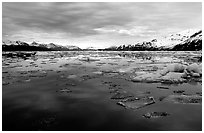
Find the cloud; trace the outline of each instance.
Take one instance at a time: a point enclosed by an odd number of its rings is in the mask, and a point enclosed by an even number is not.
[[[91,29],[98,27],[114,24],[115,25],[123,25],[132,20],[132,16],[126,16],[123,12],[116,8],[112,7],[105,3],[98,4],[94,3],[53,3],[49,4],[43,3],[3,3],[3,22],[4,27],[9,29],[9,27],[15,27],[19,29],[23,28],[26,29],[30,29],[34,28],[39,30],[43,30],[51,32],[63,32],[70,33],[74,36],[80,36],[94,34],[96,33]],[[8,27],[7,23],[12,23],[10,22],[14,22],[15,26],[9,25]]]
[[[131,3],[122,2],[122,3],[113,2],[115,3],[107,2],[108,3],[100,2],[91,3],[85,2],[65,2],[67,3],[59,2],[60,3],[46,2],[42,3],[38,2],[21,3],[9,2],[10,3],[3,2],[2,7],[2,25],[3,39],[21,39],[28,40],[32,38],[35,40],[47,40],[51,39],[68,41],[72,42],[78,40],[82,43],[83,39],[87,40],[91,39],[95,41],[105,39],[111,43],[112,39],[111,38],[117,39],[122,42],[129,41],[136,41],[145,38],[145,34],[148,37],[174,32],[172,29],[176,29],[183,30],[187,28],[201,28],[202,16],[202,3],[177,3],[158,3],[156,2],[152,3],[148,2],[142,3],[135,2]]]
[[[110,28],[106,27],[93,29],[96,31],[100,33],[111,33],[120,34],[132,36],[138,36],[140,34],[144,34],[148,32],[150,33],[154,31],[147,31],[148,27],[146,26],[141,26],[125,27],[119,27],[113,26],[115,27],[108,27]]]

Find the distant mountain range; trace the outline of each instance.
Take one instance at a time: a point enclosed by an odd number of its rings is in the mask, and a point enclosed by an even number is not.
[[[198,51],[202,50],[202,30],[193,29],[189,29],[181,32],[164,37],[162,37],[159,39],[154,39],[150,41],[146,41],[138,43],[133,45],[129,45],[113,46],[108,48],[102,49],[97,49],[93,47],[89,47],[85,49],[82,49],[76,46],[70,45],[65,46],[59,45],[53,43],[45,44],[41,43],[33,42],[30,44],[20,41],[12,41],[6,40],[8,41],[3,41],[2,48],[3,51],[82,51],[80,50],[89,51],[99,50],[118,51],[159,51],[163,50],[172,51]]]
[[[175,51],[197,51],[202,50],[202,30],[190,29],[191,30],[187,30],[174,34],[172,34],[166,37],[163,37],[159,39],[154,39],[150,41],[146,41],[132,45],[123,45],[116,47],[118,46],[113,46],[109,48],[104,49],[106,50],[110,50],[123,51],[146,51],[144,50],[154,51],[158,50],[158,51],[162,50]]]
[[[6,40],[8,41],[3,41],[2,50],[5,51],[79,51],[83,49],[78,48],[80,47],[69,45],[65,46],[59,45],[53,43],[45,44],[34,42],[30,43],[32,44],[25,43],[27,42],[17,41],[12,41]]]

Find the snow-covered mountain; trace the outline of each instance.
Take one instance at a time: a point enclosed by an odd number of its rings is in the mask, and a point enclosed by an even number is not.
[[[185,30],[174,34],[170,34],[169,36],[162,37],[159,39],[153,39],[151,42],[152,46],[159,48],[159,47],[168,48],[172,48],[177,45],[182,43],[187,40],[191,38],[191,36],[200,31],[201,30],[195,29],[187,29],[189,30]]]
[[[186,51],[195,51],[202,50],[202,30],[194,29],[188,29],[190,30],[185,30],[174,34],[170,34],[169,36],[162,37],[155,39],[150,40],[152,41],[146,41],[138,43],[134,45],[122,45],[118,47],[112,47],[105,49],[108,50],[119,50],[124,51],[128,50],[133,51],[142,51],[147,50],[151,51],[160,50]]]
[[[20,45],[24,46],[28,46],[30,45],[25,42],[19,41],[15,41],[5,40],[5,42],[4,40],[2,44],[5,45],[9,45],[7,46],[11,45],[16,46]]]
[[[174,34],[170,34],[169,36],[162,37],[155,39],[150,40],[152,41],[146,41],[142,42],[132,45],[131,44],[127,45],[123,45],[116,47],[110,47],[103,50],[107,50],[130,51],[145,51],[150,50],[148,51],[163,50],[183,51],[195,51],[202,50],[202,30],[194,29],[188,29],[190,30],[185,30]],[[34,51],[41,50],[49,50],[60,51],[79,50],[83,50],[79,48],[79,47],[71,45],[64,46],[52,43],[47,44],[41,43],[33,42],[30,44],[20,41],[13,41],[5,40],[7,41],[3,41],[3,51],[6,50],[23,50],[34,50]],[[88,47],[90,48],[82,49],[85,50],[98,50],[93,47]]]
[[[35,41],[30,44],[20,41],[13,41],[5,40],[7,41],[3,41],[2,46],[3,46],[3,50],[13,50],[11,51],[20,50],[24,50],[22,51],[26,50],[33,51],[31,50],[36,51],[41,50],[45,51],[44,50],[48,51],[46,50],[62,51],[77,50],[82,50],[79,47],[70,45],[64,46],[52,43],[47,44],[39,43],[35,42]]]
[[[177,51],[178,50],[190,50],[188,51],[192,50],[199,51],[197,50],[202,50],[202,31],[200,30],[201,31],[197,32],[190,36],[191,37],[187,39],[181,43],[173,47],[173,50]]]
[[[42,47],[46,47],[46,44],[40,43],[38,43],[34,41],[28,46],[31,46]]]

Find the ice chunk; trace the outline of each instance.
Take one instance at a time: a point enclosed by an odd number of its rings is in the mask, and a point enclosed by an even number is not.
[[[118,102],[117,104],[122,106],[128,109],[138,109],[144,107],[148,105],[154,104],[155,102],[154,98],[152,97],[143,97],[145,98],[137,99],[130,99]]]
[[[143,117],[148,118],[158,118],[165,117],[169,115],[171,115],[166,112],[150,112],[152,113],[147,113],[143,115]]]
[[[137,76],[132,79],[132,81],[138,82],[143,81],[150,82],[148,81],[155,82],[159,80],[159,79],[162,75],[160,73],[154,72],[156,73],[149,73]]]
[[[163,100],[176,103],[189,104],[202,104],[202,96],[198,95],[171,95],[167,97]]]
[[[131,68],[121,68],[117,71],[120,73],[130,73],[134,71],[134,69],[130,67]]]
[[[182,78],[185,73],[178,73],[174,72],[170,72],[168,73],[164,76],[161,77],[162,80],[169,80],[177,82],[182,82],[186,80],[187,79],[184,79]]]
[[[158,62],[173,62],[175,60],[171,57],[154,57],[153,61]]]
[[[195,63],[192,64],[188,66],[187,66],[186,70],[190,73],[197,73],[202,74],[202,65],[203,64],[199,65]]]
[[[199,65],[195,63],[194,63],[190,65],[186,68],[186,74],[187,72],[190,76],[198,78],[197,77],[203,76],[202,75],[202,64]]]
[[[186,66],[181,64],[175,63],[177,64],[171,64],[167,66],[167,71],[170,72],[178,72],[183,73],[186,67]]]
[[[203,63],[199,64],[199,69],[201,73],[199,74],[202,74],[202,64]]]
[[[198,73],[191,73],[191,76],[194,77],[200,77],[200,74]]]
[[[152,82],[167,81],[171,81],[172,83],[177,82],[183,82],[187,80],[183,78],[187,75],[184,73],[171,72],[165,73],[165,71],[156,71],[158,72],[151,73],[147,73],[142,75],[138,75],[138,76],[132,78],[132,81],[137,82]]]
[[[84,61],[88,62],[95,61],[100,61],[100,59],[98,58],[85,57],[79,58],[80,61]]]
[[[66,78],[71,79],[77,78],[77,75],[70,75]]]
[[[57,92],[65,93],[69,93],[72,92],[70,89],[66,88],[62,89],[61,89],[58,91]]]
[[[96,71],[91,73],[95,74],[100,75],[104,73],[100,71]]]

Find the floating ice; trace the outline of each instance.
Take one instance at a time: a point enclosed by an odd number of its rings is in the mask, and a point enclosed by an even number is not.
[[[70,89],[66,88],[62,89],[61,89],[56,92],[59,92],[64,93],[68,93],[72,92]]]
[[[187,65],[186,71],[187,69],[187,72],[191,73],[195,73],[202,74],[202,64],[199,65],[195,63],[192,64],[188,66]]]
[[[168,73],[164,76],[163,76],[159,79],[164,80],[170,80],[176,82],[182,82],[187,80],[183,78],[182,78],[184,74],[184,73],[168,72],[170,73]]]
[[[134,77],[132,80],[132,81],[137,82],[146,81],[149,82],[147,81],[155,82],[159,81],[159,80],[162,75],[159,73],[153,72],[155,73],[148,73]]]
[[[143,115],[143,117],[148,118],[158,118],[165,117],[169,115],[171,115],[166,112],[150,112],[152,113],[147,113]]]
[[[175,63],[177,64],[171,64],[167,66],[167,72],[177,72],[181,73],[184,72],[184,71],[186,67],[186,66],[181,64]]]
[[[175,63],[176,64],[171,64],[166,67],[162,70],[160,70],[153,72],[139,71],[141,72],[135,72],[136,76],[135,75],[132,79],[132,81],[137,82],[160,82],[162,81],[174,83],[179,83],[186,82],[187,80],[187,78],[189,78],[193,77],[198,78],[202,76],[202,64],[199,65],[195,63],[188,66],[186,65]]]
[[[171,95],[165,98],[164,97],[164,101],[173,102],[174,103],[189,104],[202,104],[202,96],[198,95],[185,95],[181,94],[183,95]]]
[[[100,71],[96,71],[91,73],[95,74],[100,75],[104,73]]]
[[[155,103],[155,101],[153,97],[145,97],[138,99],[136,98],[132,98],[121,101],[117,103],[117,104],[122,106],[128,109],[137,109],[150,105]]]
[[[135,70],[134,69],[130,67],[131,68],[121,68],[117,71],[120,73],[131,73]]]
[[[93,58],[89,57],[83,57],[79,58],[80,61],[84,61],[88,62],[95,61],[100,61],[100,59],[99,58],[95,58],[91,57]]]
[[[66,78],[71,79],[77,78],[77,75],[70,75]]]
[[[167,63],[168,61],[168,63],[173,62],[176,60],[171,57],[154,57],[153,60],[153,62],[161,62],[165,63],[163,62]]]

